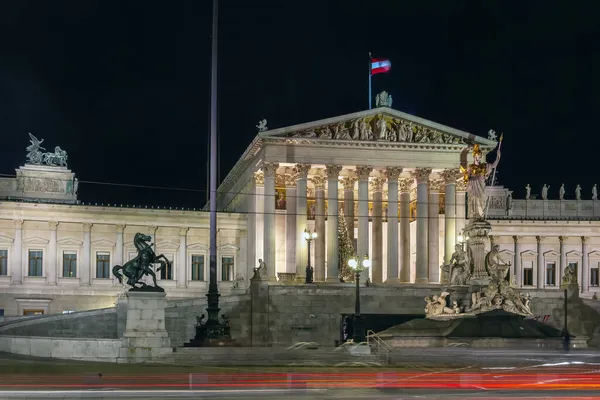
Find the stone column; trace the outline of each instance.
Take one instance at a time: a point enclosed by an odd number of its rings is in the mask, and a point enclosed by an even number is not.
[[[557,283],[556,287],[557,286],[559,286],[561,282],[564,272],[566,265],[566,253],[565,249],[564,242],[567,238],[566,236],[559,236],[560,248],[560,264],[558,272]]]
[[[342,181],[344,188],[344,214],[349,235],[354,245],[354,240],[355,236],[354,229],[354,188],[357,178],[352,171],[351,175],[343,177]]]
[[[15,228],[15,235],[13,245],[12,257],[11,272],[12,277],[11,282],[13,284],[22,284],[23,280],[23,259],[22,236],[22,228],[24,221],[20,219],[13,220]]]
[[[455,248],[457,235],[456,230],[456,181],[458,174],[458,170],[445,170],[442,174],[445,186],[445,190],[444,219],[445,223],[444,234],[444,264],[449,264],[450,260]]]
[[[302,235],[297,238],[297,230],[296,226],[297,216],[297,207],[296,200],[297,196],[296,183],[296,176],[292,175],[285,175],[286,199],[286,222],[285,226],[286,232],[286,267],[285,272],[290,273],[296,273],[296,248],[297,242],[303,240]]]
[[[456,181],[456,216],[455,237],[461,234],[465,228],[466,224],[466,184],[462,177]]]
[[[56,221],[49,221],[48,224],[50,231],[50,238],[48,250],[48,258],[49,262],[46,263],[47,267],[46,276],[46,280],[47,284],[52,285],[56,285],[58,277],[58,265],[59,265],[57,253],[57,228],[59,223]]]
[[[315,263],[314,267],[314,281],[325,281],[325,241],[326,237],[325,230],[325,193],[324,191],[326,179],[322,176],[313,176],[311,179],[315,187],[316,208],[315,215],[315,226],[317,235],[317,239],[314,240]]]
[[[372,283],[381,283],[383,280],[382,272],[383,266],[383,237],[382,224],[383,220],[382,215],[382,195],[383,187],[386,178],[376,177],[371,182],[373,206],[372,211],[372,253],[371,257],[372,265]]]
[[[124,253],[123,255],[124,247],[124,233],[125,225],[116,225],[116,237],[115,254],[115,258],[113,264],[122,266],[124,263]]]
[[[327,235],[327,281],[332,282],[339,282],[339,257],[338,234],[338,214],[339,210],[338,203],[338,190],[339,174],[342,168],[340,165],[327,165],[326,168],[328,184]]]
[[[83,238],[82,261],[80,271],[80,281],[82,285],[90,285],[92,280],[92,276],[96,276],[92,272],[92,266],[91,243],[91,231],[93,224],[89,223],[83,223]]]
[[[416,252],[416,278],[415,283],[428,283],[428,208],[428,183],[431,172],[431,168],[419,168],[414,171],[413,175],[416,180],[417,186],[417,216],[416,239],[417,243]]]
[[[433,179],[429,182],[428,227],[428,251],[429,257],[428,262],[429,266],[428,270],[429,282],[434,283],[440,282],[439,237],[439,193],[444,181],[437,179]]]
[[[540,236],[536,236],[537,246],[537,289],[543,289],[545,285],[545,268],[543,256],[542,243],[545,237]]]
[[[400,259],[400,281],[403,283],[409,283],[410,281],[411,248],[410,231],[410,191],[413,180],[405,178],[400,180]]]
[[[582,246],[582,257],[581,280],[581,292],[589,292],[589,283],[590,273],[589,266],[588,247],[588,243],[589,237],[581,236]]]
[[[386,174],[388,181],[388,204],[387,227],[387,276],[386,283],[399,283],[398,252],[398,194],[398,181],[399,175],[402,171],[402,167],[388,167],[386,170]]]
[[[311,165],[303,164],[297,164],[294,171],[297,180],[296,183],[296,239],[296,282],[305,282],[305,272],[307,264],[307,244],[304,238],[303,234],[307,227],[307,175]]]
[[[523,281],[523,274],[521,262],[521,252],[520,239],[522,239],[522,236],[513,236],[514,244],[514,253],[513,274],[514,274],[517,287],[520,288],[523,286],[522,279]]]
[[[276,212],[275,175],[279,164],[271,162],[263,162],[264,182],[264,240],[263,247],[264,261],[266,265],[267,276],[268,280],[277,280],[276,261],[276,237],[275,216]]]
[[[358,166],[356,170],[358,178],[358,231],[357,254],[360,260],[369,253],[369,212],[368,208],[369,196],[369,176],[373,168],[366,166]],[[365,280],[371,275],[368,267],[361,275],[363,276]]]
[[[255,247],[255,258],[252,262],[252,265],[258,265],[258,259],[264,259],[264,206],[265,202],[264,193],[264,175],[263,171],[256,171],[253,177],[255,186],[254,209]]]
[[[188,278],[187,255],[187,236],[189,228],[185,227],[181,227],[179,230],[180,241],[179,248],[179,252],[177,270],[176,274],[177,286],[182,288],[187,287]]]

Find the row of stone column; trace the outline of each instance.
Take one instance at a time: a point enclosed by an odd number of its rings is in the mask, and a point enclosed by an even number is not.
[[[581,277],[581,290],[586,292],[589,288],[590,271],[588,253],[589,255],[588,247],[589,237],[581,236],[581,247],[582,259],[580,275]],[[546,284],[546,266],[544,260],[543,242],[546,238],[542,236],[536,236],[537,248],[537,275],[536,288],[543,289]],[[521,247],[523,236],[513,236],[514,246],[514,255],[513,271],[517,287],[523,287],[523,268],[521,260],[522,251]],[[559,262],[557,274],[557,287],[560,282],[567,264],[567,254],[565,248],[565,244],[566,236],[559,236]]]
[[[44,256],[51,262],[45,263],[45,271],[46,283],[50,285],[56,285],[61,274],[60,269],[61,265],[58,253],[57,231],[59,222],[55,221],[49,221],[50,238],[48,243],[47,252]],[[83,223],[83,236],[82,251],[77,263],[77,276],[80,280],[80,285],[91,285],[93,277],[93,262],[91,250],[91,235],[92,223]],[[15,234],[11,256],[11,283],[20,285],[23,281],[23,254],[22,229],[24,221],[19,219],[13,221],[15,228]],[[178,287],[184,287],[188,276],[187,267],[187,234],[190,228],[184,227],[179,229],[180,238],[178,271],[176,278]],[[125,261],[124,256],[124,233],[125,225],[115,225],[116,231],[116,237],[115,250],[110,265],[123,265]],[[157,226],[148,228],[154,244],[156,239]]]
[[[369,237],[372,237],[372,278],[374,282],[383,282],[382,186],[387,182],[388,188],[387,257],[387,282],[410,282],[411,243],[410,238],[410,191],[415,181],[417,185],[417,236],[416,283],[439,282],[439,221],[438,217],[440,189],[445,185],[445,232],[444,257],[447,263],[454,250],[457,235],[462,231],[465,222],[457,223],[457,219],[465,217],[465,197],[463,184],[457,194],[456,186],[459,175],[457,170],[446,170],[439,176],[431,178],[431,169],[421,168],[415,170],[410,178],[400,178],[403,169],[399,167],[389,167],[383,170],[381,176],[370,179],[373,168],[369,166],[357,166],[352,175],[343,177],[344,193],[344,214],[350,235],[354,237],[354,186],[358,180],[358,229],[357,256],[369,254]],[[342,167],[337,165],[327,165],[323,174],[314,174],[310,178],[315,190],[315,228],[319,238],[314,242],[315,259],[315,280],[337,282],[338,278],[338,184]],[[302,235],[307,226],[307,183],[310,164],[296,164],[290,179],[286,179],[286,247],[287,265],[292,266],[295,259],[296,278],[303,282],[307,263],[305,245]],[[279,164],[266,162],[262,166],[263,178],[255,180],[257,184],[264,183],[264,201],[257,203],[256,213],[263,212],[263,254],[270,279],[276,279],[275,178]],[[369,182],[372,186],[373,214],[371,232],[369,232]],[[327,213],[324,206],[326,197],[328,202]],[[398,222],[398,207],[401,217]]]

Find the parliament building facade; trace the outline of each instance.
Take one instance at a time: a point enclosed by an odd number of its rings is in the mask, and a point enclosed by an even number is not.
[[[498,146],[494,137],[484,138],[385,107],[284,128],[260,131],[220,186],[218,196],[217,278],[222,295],[246,290],[259,259],[265,260],[267,278],[275,285],[304,285],[308,253],[304,232],[317,232],[310,254],[316,285],[340,285],[338,231],[342,216],[359,258],[368,255],[372,264],[367,273],[372,284],[396,286],[399,291],[414,285],[442,284],[441,266],[449,261],[466,223],[466,187],[459,169],[459,155],[468,143],[477,143],[485,154]],[[112,266],[125,263],[136,255],[132,237],[139,231],[151,235],[156,254],[164,254],[173,265],[157,274],[169,298],[196,298],[206,294],[208,277],[209,219],[206,211],[143,208],[81,204],[77,198],[77,179],[67,167],[27,164],[17,169],[16,178],[0,178],[0,310],[7,316],[68,312],[113,306],[126,288],[112,276]],[[513,199],[511,191],[501,186],[487,187],[488,204],[487,218],[492,226],[490,243],[499,244],[503,258],[511,263],[511,272],[518,287],[529,289],[559,289],[561,277],[567,265],[576,269],[582,297],[591,297],[599,288],[600,244],[600,201],[577,197],[573,199]]]

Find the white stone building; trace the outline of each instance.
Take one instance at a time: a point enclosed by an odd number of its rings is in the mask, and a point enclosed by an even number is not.
[[[496,148],[496,142],[384,107],[275,130],[260,131],[219,188],[218,207],[221,211],[218,220],[218,278],[222,294],[246,287],[259,258],[265,260],[270,280],[304,282],[308,246],[302,235],[305,229],[318,232],[311,256],[316,281],[338,283],[338,213],[343,214],[359,255],[369,254],[373,266],[368,273],[372,282],[394,285],[440,283],[440,265],[448,261],[466,222],[465,186],[458,169],[459,155],[466,141],[478,143],[484,153]],[[124,287],[112,277],[112,266],[126,262],[136,254],[131,240],[137,231],[151,234],[157,255],[163,252],[173,263],[172,269],[158,274],[169,297],[201,297],[207,291],[209,234],[208,212],[87,205],[77,201],[77,180],[67,168],[27,165],[17,170],[17,178],[0,178],[0,246],[0,307],[6,316],[46,312],[62,312],[112,306]],[[513,263],[517,285],[526,288],[559,288],[562,271],[570,263],[576,263],[582,292],[587,297],[598,288],[600,257],[600,203],[596,200],[512,200],[507,189],[496,187],[487,189],[490,195],[488,218],[492,224],[492,241],[499,244],[506,259]]]

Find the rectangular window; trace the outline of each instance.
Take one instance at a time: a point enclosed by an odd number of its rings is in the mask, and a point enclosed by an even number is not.
[[[546,285],[551,286],[555,286],[556,284],[556,263],[554,262],[548,262],[550,263],[546,263]]]
[[[533,262],[531,261],[529,262],[525,262],[523,265],[523,286],[533,286]]]
[[[204,281],[204,275],[205,277],[204,268],[204,255],[192,255],[192,261],[191,266],[192,270],[191,279],[193,280],[200,281]]]
[[[4,276],[8,275],[8,250],[4,249],[0,249],[0,276]]]
[[[174,258],[172,254],[164,254],[166,258],[170,261],[170,264],[165,267],[167,268],[161,268],[160,272],[160,276],[162,280],[172,280],[173,278],[173,260]]]
[[[68,278],[77,276],[77,253],[74,251],[63,251],[63,276]]]
[[[577,275],[578,271],[578,263],[576,262],[569,262],[568,265],[568,267],[574,271],[575,275],[575,276],[579,276]]]
[[[233,280],[234,258],[232,257],[222,257],[222,281],[231,281]]]
[[[29,250],[29,276],[34,276],[41,277],[43,274],[43,250]]]
[[[599,268],[597,265],[596,267],[592,267],[590,270],[590,286],[593,286],[598,287],[600,282],[599,269]]]
[[[96,278],[105,279],[110,279],[110,253],[106,252],[96,252]]]

